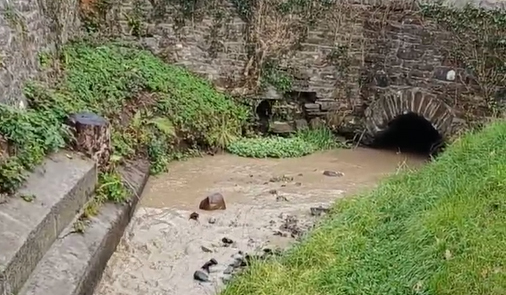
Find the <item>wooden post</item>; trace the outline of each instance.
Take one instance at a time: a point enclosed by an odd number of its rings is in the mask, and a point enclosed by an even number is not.
[[[81,113],[72,114],[69,118],[68,124],[73,128],[75,141],[74,142],[74,148],[78,151],[83,153],[95,161],[101,170],[107,170],[112,152],[111,135],[109,122],[104,118],[96,114],[88,112],[83,112]]]

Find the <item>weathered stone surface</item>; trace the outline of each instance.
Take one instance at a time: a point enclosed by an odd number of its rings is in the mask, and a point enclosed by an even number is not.
[[[212,211],[215,210],[224,210],[226,209],[226,205],[225,200],[222,194],[218,193],[213,193],[202,200],[199,206],[199,209],[204,210]]]
[[[309,128],[308,122],[304,119],[299,119],[294,121],[295,123],[295,127],[297,131],[304,130]]]
[[[72,223],[64,230],[60,238],[54,243],[35,269],[27,282],[23,286],[18,295],[38,295],[42,294],[65,295],[92,295],[96,285],[102,277],[102,273],[110,257],[115,250],[135,210],[149,175],[149,164],[144,161],[133,161],[122,167],[120,173],[132,186],[133,194],[129,203],[120,205],[108,203],[102,207],[98,216],[91,218],[90,223],[83,234],[75,234],[65,235],[73,230]]]
[[[94,191],[97,179],[97,171],[93,162],[82,159],[79,155],[70,153],[61,152],[51,156],[28,177],[25,187],[19,191],[19,195],[32,196],[33,201],[28,203],[20,197],[9,198],[8,202],[0,205],[0,294],[15,294],[26,280],[39,261],[60,233],[73,219],[76,213],[89,199]]]
[[[289,122],[283,122],[275,121],[277,122],[272,122],[270,125],[269,131],[275,134],[287,134],[292,133],[296,131],[293,125]]]
[[[39,63],[40,55],[54,52],[55,48],[72,38],[80,35],[79,6],[79,0],[60,1],[57,5],[52,5],[52,0],[33,1],[29,0],[12,1],[0,0],[0,22],[0,59],[2,66],[0,70],[0,102],[18,106],[24,108],[26,104],[22,90],[24,82],[38,74],[42,74],[42,78],[46,78]],[[58,22],[58,29],[54,26]],[[57,21],[54,17],[59,16]]]
[[[433,124],[434,128],[440,132],[443,137],[449,137],[452,133],[452,125],[455,115],[451,107],[433,95],[424,91],[419,88],[408,88],[403,90],[399,90],[382,96],[373,102],[365,112],[366,126],[368,135],[372,137],[386,129],[389,122],[398,116],[409,113],[415,113],[423,117]]]
[[[347,133],[352,129],[360,135],[365,128],[364,111],[376,100],[389,93],[408,87],[416,87],[433,95],[455,110],[455,114],[464,113],[481,117],[488,106],[476,84],[470,88],[473,79],[461,79],[462,70],[448,65],[444,53],[454,50],[452,35],[434,23],[414,12],[406,10],[402,14],[385,12],[378,13],[381,7],[367,6],[378,1],[359,1],[355,17],[343,17],[338,24],[322,17],[309,31],[299,47],[279,57],[279,66],[294,76],[292,90],[315,94],[315,100],[299,101],[298,110],[289,98],[283,105],[281,94],[269,86],[264,93],[258,94],[258,98],[272,97],[279,99],[276,109],[283,109],[285,114],[289,114],[291,120],[304,118],[308,120],[318,116],[324,120],[333,112],[340,112],[340,117],[355,116],[353,120],[342,120],[342,125],[330,124],[340,131]],[[204,15],[198,26],[188,23],[177,29],[171,21],[170,10],[161,18],[155,19],[151,17],[154,8],[145,0],[146,25],[153,27],[153,36],[141,37],[141,41],[156,53],[170,56],[170,60],[182,65],[215,81],[241,81],[248,58],[246,44],[246,25],[227,0],[220,1],[226,21],[224,25],[213,27],[216,22],[212,15]],[[347,44],[348,49],[346,53],[347,65],[346,69],[341,68],[339,63],[329,62],[329,57],[339,44]],[[121,8],[127,15],[132,9],[132,1],[124,1]],[[212,56],[209,50],[216,41],[224,46]],[[127,22],[122,22],[122,32],[128,34]],[[234,83],[228,82],[228,90],[232,90]]]

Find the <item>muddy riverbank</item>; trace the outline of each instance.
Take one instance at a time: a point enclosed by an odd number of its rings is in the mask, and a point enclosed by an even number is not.
[[[400,169],[422,165],[427,160],[416,156],[361,148],[352,150],[335,150],[295,159],[249,159],[228,155],[199,158],[171,164],[169,173],[151,179],[144,194],[143,199],[116,252],[109,262],[101,282],[96,291],[95,295],[171,294],[178,295],[215,294],[229,278],[229,266],[239,251],[249,253],[265,249],[284,248],[293,242],[298,233],[304,231],[318,218],[311,213],[310,207],[327,206],[336,199],[371,187],[381,178]],[[217,192],[222,193],[227,203],[227,209],[223,211],[206,212],[197,210],[199,203],[205,196]],[[202,283],[193,279],[193,273],[213,257],[219,264],[212,267],[209,276],[210,282]],[[200,214],[198,221],[188,219],[192,211]],[[224,243],[223,238],[230,239],[233,243]]]

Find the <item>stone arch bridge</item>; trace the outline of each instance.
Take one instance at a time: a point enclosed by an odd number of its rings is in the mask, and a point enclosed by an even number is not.
[[[443,143],[458,130],[454,127],[456,121],[459,121],[452,106],[448,104],[439,97],[423,88],[415,87],[407,87],[402,89],[385,91],[366,101],[370,102],[362,104],[362,110],[354,113],[342,109],[342,101],[331,99],[320,99],[312,92],[299,92],[295,91],[282,97],[271,97],[273,107],[284,109],[280,113],[291,113],[290,117],[296,119],[292,121],[284,121],[273,118],[271,125],[271,130],[276,133],[283,133],[292,132],[306,125],[299,122],[305,121],[311,125],[326,122],[334,127],[336,131],[355,135],[355,140],[367,145],[383,145],[382,141],[393,141],[397,143],[404,141],[404,145],[411,145],[422,146],[424,151],[429,151],[432,147]],[[265,107],[266,98],[256,105]]]
[[[419,88],[406,88],[408,89],[399,90],[383,95],[371,103],[364,112],[364,142],[368,143],[384,133],[397,118],[408,115],[416,115],[430,123],[433,129],[438,132],[443,141],[452,135],[452,126],[455,118],[455,114],[452,108],[438,97]]]

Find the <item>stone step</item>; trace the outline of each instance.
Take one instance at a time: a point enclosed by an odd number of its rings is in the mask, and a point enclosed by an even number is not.
[[[96,286],[109,259],[115,250],[133,214],[149,175],[149,166],[144,162],[131,163],[121,170],[123,177],[135,193],[128,204],[115,204],[109,203],[104,205],[97,216],[90,219],[90,222],[83,233],[70,233],[73,229],[73,224],[69,225],[62,233],[39,263],[18,294],[19,295],[92,295]]]
[[[75,215],[93,194],[97,181],[97,170],[94,163],[83,158],[77,154],[63,151],[50,156],[29,175],[23,188],[18,191],[18,196],[7,198],[5,203],[0,204],[0,294],[15,294],[28,278],[33,270],[61,232],[73,219]]]

